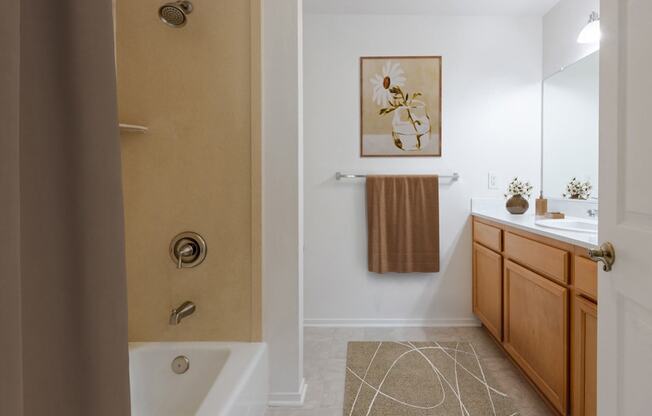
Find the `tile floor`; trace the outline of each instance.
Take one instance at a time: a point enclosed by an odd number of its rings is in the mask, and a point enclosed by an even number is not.
[[[394,340],[409,341],[467,341],[473,344],[487,368],[491,370],[499,385],[506,393],[512,397],[522,416],[547,416],[553,414],[529,384],[490,337],[483,328],[306,328],[304,335],[304,373],[308,387],[304,406],[292,408],[270,407],[266,416],[342,416],[347,341],[390,341]]]

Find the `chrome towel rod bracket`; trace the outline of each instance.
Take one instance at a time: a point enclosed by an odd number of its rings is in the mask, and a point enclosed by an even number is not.
[[[368,175],[360,174],[346,174],[338,171],[335,175],[336,180],[347,179],[367,178],[365,177]],[[453,182],[459,181],[460,177],[459,173],[455,172],[450,175],[439,175],[439,178],[449,179]]]

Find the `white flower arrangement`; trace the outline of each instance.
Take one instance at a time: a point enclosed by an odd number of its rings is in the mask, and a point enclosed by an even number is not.
[[[519,196],[523,197],[527,199],[530,198],[533,187],[528,181],[520,181],[516,176],[509,184],[507,192],[504,196],[507,198],[515,196]]]
[[[566,192],[562,196],[570,199],[587,200],[591,193],[592,188],[592,184],[588,181],[582,182],[573,177],[570,182],[566,186]]]

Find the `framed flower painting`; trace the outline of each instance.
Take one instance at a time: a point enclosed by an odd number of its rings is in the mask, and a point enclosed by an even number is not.
[[[442,59],[439,55],[423,57],[361,57],[360,62],[361,143],[360,143],[361,157],[441,157],[441,93]]]

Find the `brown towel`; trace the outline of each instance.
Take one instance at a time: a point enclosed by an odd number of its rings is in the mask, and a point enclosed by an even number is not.
[[[439,223],[438,176],[368,176],[366,181],[367,214],[368,230],[368,271],[379,273],[392,272],[406,273],[415,272],[427,273],[439,271]]]

